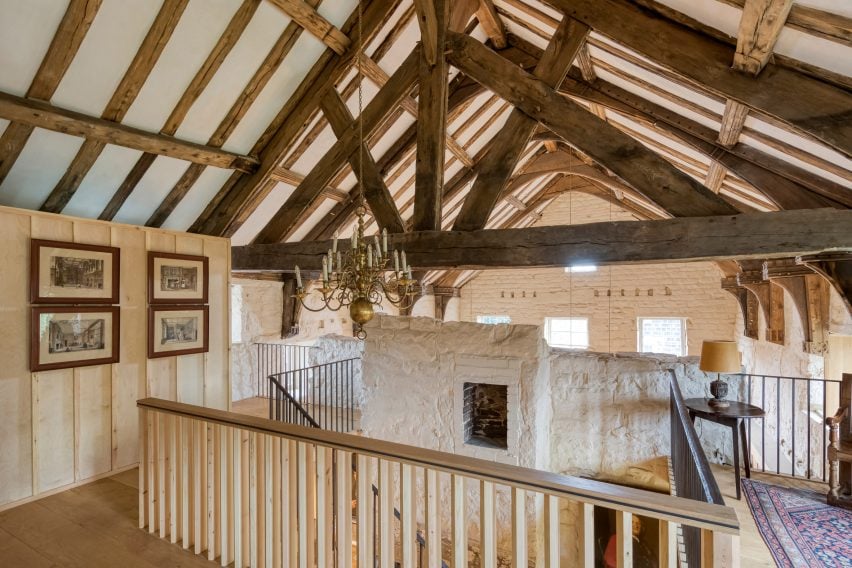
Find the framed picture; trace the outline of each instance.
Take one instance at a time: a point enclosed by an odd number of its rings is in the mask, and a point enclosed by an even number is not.
[[[117,306],[87,307],[47,307],[32,307],[31,317],[30,371],[41,371],[119,362],[120,310]]]
[[[30,302],[34,304],[118,304],[119,298],[120,249],[114,247],[32,239],[30,263]]]
[[[158,252],[148,252],[148,290],[149,304],[206,304],[208,300],[208,257]]]
[[[208,318],[208,306],[193,306],[150,306],[148,321],[148,358],[154,358],[207,352],[209,327]]]

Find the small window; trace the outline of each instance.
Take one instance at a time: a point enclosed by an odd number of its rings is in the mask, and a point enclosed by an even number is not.
[[[684,318],[638,318],[638,351],[643,352],[672,354],[678,356],[685,356],[687,352],[686,323]]]
[[[597,272],[597,266],[593,264],[575,264],[577,265],[572,265],[565,268],[565,272],[576,273],[582,273]]]
[[[553,347],[574,348],[587,349],[589,345],[588,318],[582,318],[554,317],[545,319],[545,337],[549,345]]]
[[[476,318],[477,323],[488,324],[507,324],[511,323],[511,318],[507,315],[478,315]]]
[[[242,319],[243,305],[242,286],[238,285],[231,285],[231,312],[230,316],[231,330],[231,343],[242,343]]]

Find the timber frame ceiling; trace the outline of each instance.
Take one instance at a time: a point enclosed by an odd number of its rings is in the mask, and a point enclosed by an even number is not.
[[[367,231],[462,230],[528,227],[554,198],[567,191],[589,191],[645,219],[832,207],[846,210],[852,201],[852,3],[824,0],[366,0],[363,23],[366,44],[363,124],[371,147],[358,184],[357,48],[356,1],[343,0],[0,0],[0,205],[231,237],[234,245],[322,239],[352,231],[355,200],[362,184],[373,216]],[[459,285],[473,273],[460,273],[439,283]]]

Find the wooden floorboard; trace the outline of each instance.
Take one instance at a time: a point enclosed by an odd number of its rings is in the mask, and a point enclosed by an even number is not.
[[[0,513],[0,566],[122,567],[202,567],[209,568],[215,564],[145,532],[137,527],[138,497],[135,480],[138,474],[135,469],[112,478],[108,478],[27,504]]]
[[[776,565],[755,523],[744,494],[741,500],[736,500],[736,487],[733,467],[712,464],[711,468],[727,505],[735,510],[739,519],[741,528],[741,566],[751,568],[775,568]],[[804,480],[752,472],[752,479],[774,485],[779,486],[803,489],[809,489],[822,493],[827,492],[827,485]]]

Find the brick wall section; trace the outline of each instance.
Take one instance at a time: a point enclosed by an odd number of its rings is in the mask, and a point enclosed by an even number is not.
[[[542,269],[517,269],[484,271],[461,289],[460,318],[464,321],[475,321],[477,315],[510,315],[512,323],[542,325],[545,317],[589,317],[590,349],[598,351],[637,351],[637,317],[687,317],[687,342],[689,355],[699,355],[703,339],[734,339],[737,305],[732,296],[720,288],[721,273],[711,262],[695,262],[607,267],[599,267],[597,272],[568,274],[562,268]],[[579,193],[563,195],[546,209],[536,226],[585,223],[596,222],[634,220],[631,214],[596,197]]]

